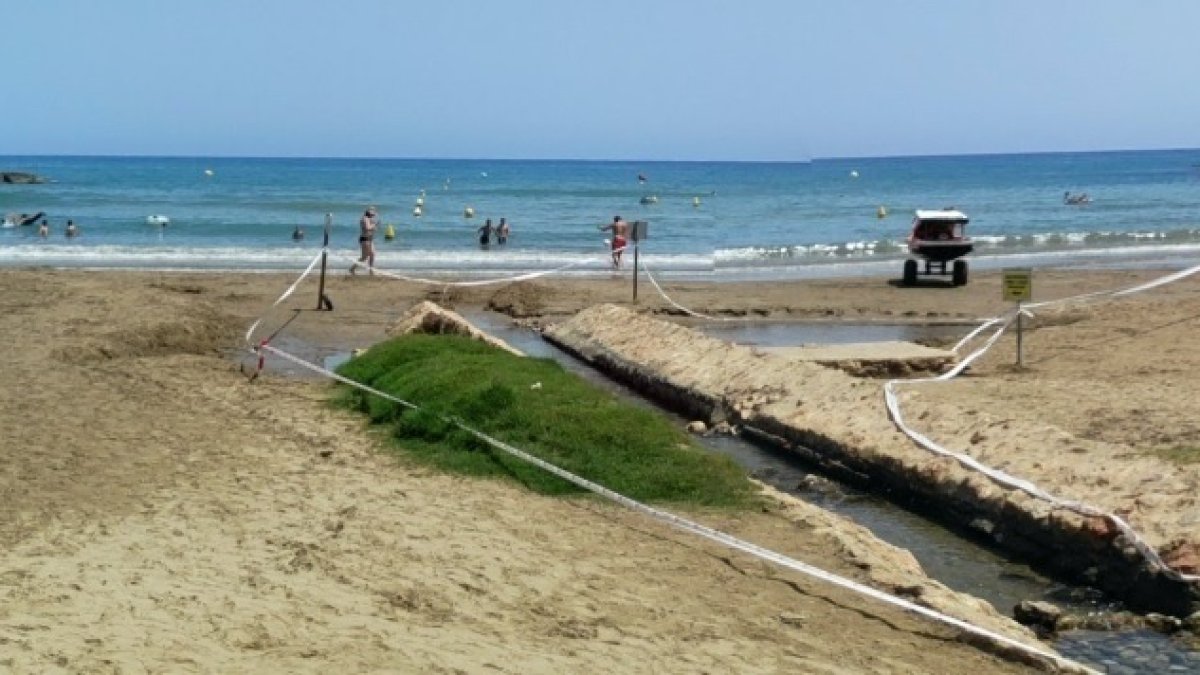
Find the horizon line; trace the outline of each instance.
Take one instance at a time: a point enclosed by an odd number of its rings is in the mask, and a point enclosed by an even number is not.
[[[450,161],[618,163],[699,163],[722,164],[808,164],[819,161],[875,160],[888,159],[919,159],[965,157],[995,157],[1028,155],[1132,153],[1137,152],[1170,152],[1199,151],[1200,147],[1158,147],[1154,148],[1117,148],[1082,150],[1037,150],[914,154],[816,156],[799,159],[674,159],[630,158],[538,157],[483,157],[381,156],[321,155],[261,155],[145,154],[73,153],[25,154],[0,154],[4,158],[76,158],[153,159],[204,159],[217,160],[240,159],[289,160],[382,161]]]

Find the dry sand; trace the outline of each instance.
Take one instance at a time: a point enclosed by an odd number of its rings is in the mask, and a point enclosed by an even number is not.
[[[965,645],[943,627],[710,545],[593,499],[559,500],[532,495],[513,485],[441,475],[380,454],[360,419],[327,407],[328,384],[270,375],[248,384],[229,348],[292,279],[274,275],[218,275],[20,270],[0,272],[0,324],[11,348],[0,388],[0,496],[7,507],[0,525],[0,667],[16,671],[109,672],[480,672],[812,672],[816,673],[1021,672],[1025,669]],[[1006,372],[1003,353],[951,395],[997,414],[1051,414],[1057,425],[1144,452],[1163,445],[1196,443],[1197,357],[1186,348],[1200,313],[1196,282],[1183,282],[1095,320],[1039,329],[1028,339],[1029,372]],[[333,313],[303,312],[275,341],[316,358],[372,343],[415,300],[430,298],[461,307],[488,306],[544,322],[597,302],[628,298],[626,280],[558,281],[462,292],[414,287],[378,279],[332,279]],[[964,321],[1002,309],[996,278],[982,275],[965,289],[899,289],[879,280],[669,286],[677,301],[705,312],[799,319]],[[836,572],[864,580],[888,575],[857,558],[844,527],[807,512],[796,515],[699,513],[698,519]],[[1044,297],[1125,285],[1153,273],[1038,273],[1037,290]],[[308,284],[264,326],[270,332],[291,316],[288,306],[314,307],[315,288]],[[650,311],[667,307],[643,286],[641,306]]]

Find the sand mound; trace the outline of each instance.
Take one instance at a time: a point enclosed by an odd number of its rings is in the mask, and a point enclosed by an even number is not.
[[[520,356],[526,356],[522,352],[512,347],[505,342],[480,330],[460,315],[450,310],[443,308],[432,302],[422,300],[386,330],[387,334],[392,337],[414,333],[463,335]]]
[[[101,360],[182,354],[206,355],[219,353],[232,342],[240,325],[235,319],[218,311],[206,304],[196,304],[189,314],[173,315],[164,320],[154,316],[140,316],[134,327],[117,330],[97,337],[78,347],[60,350],[57,356],[70,362],[79,363]]]
[[[486,307],[491,310],[503,313],[515,318],[522,318],[540,314],[546,305],[547,298],[553,292],[540,284],[529,282],[522,282],[509,285],[497,290],[487,302]]]

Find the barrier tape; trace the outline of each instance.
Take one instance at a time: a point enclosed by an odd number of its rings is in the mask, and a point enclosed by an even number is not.
[[[985,639],[1049,661],[1059,667],[1099,675],[1097,671],[1057,654],[892,595],[866,585],[838,575],[674,514],[647,505],[579,476],[475,429],[454,418],[438,417],[495,448],[544,470],[579,487],[680,530],[709,540],[794,571],[920,615]],[[423,410],[420,406],[343,376],[265,343],[261,348],[302,367],[414,411]]]
[[[996,482],[1022,491],[1031,496],[1082,515],[1103,518],[1118,529],[1147,562],[1173,580],[1187,582],[1200,581],[1200,575],[1184,574],[1168,566],[1151,546],[1121,517],[1085,503],[1057,497],[1027,480],[1018,478],[982,463],[966,454],[949,450],[914,429],[906,423],[901,413],[896,389],[897,385],[948,381],[956,377],[972,363],[992,348],[1004,332],[1013,324],[1018,312],[1014,309],[1001,317],[989,319],[953,347],[955,352],[991,326],[1000,325],[983,346],[962,359],[953,369],[939,376],[904,380],[894,379],[885,383],[884,388],[886,406],[893,421],[902,432],[920,446],[936,454],[954,459],[964,466],[982,473]],[[1106,297],[1123,297],[1148,290],[1183,279],[1200,271],[1200,264],[1126,289],[1092,292],[1060,299],[1022,305],[1021,311],[1030,316],[1034,315],[1028,310],[1084,302]]]
[[[671,298],[662,288],[649,269],[644,266],[641,267],[645,272],[647,277],[660,295],[672,306],[690,316],[713,321],[741,321],[741,318],[717,317],[694,311],[680,304]]]
[[[264,311],[262,316],[251,324],[245,336],[247,344],[253,345],[252,338],[253,334],[260,324],[266,317],[266,313],[281,303],[291,295],[312,270],[321,258],[323,254],[327,253],[327,249],[322,248],[296,280]]]
[[[584,258],[552,269],[527,273],[508,277],[458,282],[407,276],[368,265],[361,261],[344,256],[339,256],[346,260],[352,262],[352,267],[364,267],[372,273],[408,282],[449,287],[471,287],[520,282],[558,273],[580,265],[592,262],[595,258]],[[611,253],[619,253],[625,251],[628,246],[624,246],[616,249],[612,249]]]

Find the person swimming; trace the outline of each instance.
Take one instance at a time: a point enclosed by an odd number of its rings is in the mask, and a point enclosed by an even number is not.
[[[292,234],[292,239],[295,241],[300,241],[304,239],[305,235],[304,230],[300,226],[296,226]]]

